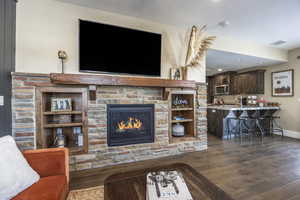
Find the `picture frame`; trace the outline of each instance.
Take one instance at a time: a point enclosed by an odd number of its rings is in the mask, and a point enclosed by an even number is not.
[[[294,96],[294,70],[292,69],[288,69],[288,70],[273,72],[272,73],[271,82],[272,80],[271,87],[272,91],[272,96],[275,97],[290,97]]]
[[[173,80],[183,80],[183,75],[182,68],[171,68],[170,71],[170,79]]]
[[[72,99],[70,98],[52,98],[51,101],[51,111],[54,112],[59,112],[72,111]]]

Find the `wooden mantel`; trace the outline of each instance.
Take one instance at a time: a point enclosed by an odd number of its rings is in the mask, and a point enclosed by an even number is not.
[[[130,77],[113,76],[107,75],[98,75],[76,74],[67,74],[55,73],[51,73],[50,76],[52,83],[56,84],[79,85],[90,85],[125,86],[129,86],[150,87],[173,88],[196,88],[196,81],[177,80],[173,80],[157,78],[152,78]]]

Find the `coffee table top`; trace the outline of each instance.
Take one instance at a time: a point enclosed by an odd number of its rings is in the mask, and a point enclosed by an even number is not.
[[[124,173],[115,174],[107,178],[104,183],[104,191],[105,200],[146,200],[146,174],[149,172],[167,170],[176,170],[182,173],[186,183],[189,189],[194,200],[233,200],[231,197],[201,174],[187,164],[179,163],[168,165],[163,166],[132,171]]]

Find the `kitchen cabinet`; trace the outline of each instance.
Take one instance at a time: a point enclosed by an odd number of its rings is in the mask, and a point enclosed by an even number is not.
[[[207,84],[207,103],[213,103],[214,91],[214,78],[210,76],[209,77],[208,76],[206,80]]]
[[[213,76],[211,83],[212,85],[213,83],[213,95],[216,95],[215,91],[215,87],[217,86],[226,85],[229,87],[229,91],[228,94],[231,95],[233,94],[234,82],[234,77],[236,73],[237,72],[235,72],[229,71],[231,72],[227,72]]]
[[[264,94],[264,76],[265,70],[254,70],[256,71],[251,71],[238,74],[235,75],[234,80],[233,94],[238,94],[236,95],[243,94]]]
[[[225,119],[229,112],[230,111],[226,110],[210,108],[208,106],[207,113],[208,130],[208,134],[209,133],[220,138],[222,138],[225,136],[224,133],[224,117]]]
[[[253,70],[255,71],[250,71],[241,73],[233,72],[227,72],[208,77],[207,79],[208,89],[208,103],[212,103],[214,96],[219,96],[221,95],[216,95],[215,91],[215,87],[217,86],[224,85],[228,85],[229,89],[229,95],[233,95],[254,94],[264,94],[264,76],[265,70]]]

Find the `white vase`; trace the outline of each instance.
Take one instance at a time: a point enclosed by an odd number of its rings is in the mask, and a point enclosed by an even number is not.
[[[179,136],[184,136],[185,134],[184,126],[178,123],[175,125],[173,125],[172,130],[172,135],[174,136],[181,137]]]

